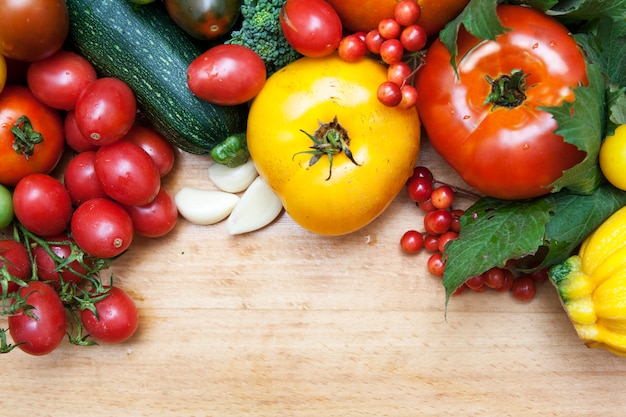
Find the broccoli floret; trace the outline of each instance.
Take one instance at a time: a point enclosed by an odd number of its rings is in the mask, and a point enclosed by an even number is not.
[[[291,47],[283,35],[279,20],[279,13],[286,0],[243,0],[241,8],[241,27],[231,32],[231,38],[225,41],[225,43],[239,44],[251,48],[260,56],[265,63],[268,76],[302,56]]]

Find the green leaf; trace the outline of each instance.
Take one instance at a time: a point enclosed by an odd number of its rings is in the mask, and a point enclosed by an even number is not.
[[[456,72],[458,51],[457,42],[458,34],[462,24],[467,31],[478,38],[483,39],[494,40],[498,34],[504,33],[507,29],[501,23],[496,12],[497,0],[471,0],[461,13],[440,32],[440,38],[452,57],[450,61]]]
[[[507,201],[490,198],[483,198],[467,209],[461,219],[461,230],[458,239],[449,242],[446,246],[444,254],[447,260],[443,280],[443,284],[446,290],[446,306],[455,290],[470,277],[484,272],[493,267],[502,267],[510,260],[519,260],[513,267],[518,270],[526,272],[555,265],[567,259],[584,239],[608,217],[626,204],[626,193],[605,182],[590,196],[580,196],[567,191],[563,191],[535,199],[520,201]]]
[[[447,294],[446,305],[450,295],[471,276],[478,275],[495,266],[503,267],[509,259],[516,259],[535,253],[538,247],[544,244],[545,224],[549,219],[549,213],[556,208],[552,197],[523,201],[508,201],[485,197],[467,209],[462,217],[459,238],[450,242],[446,246],[444,255],[447,259],[444,273],[443,282]]]
[[[623,19],[626,14],[626,0],[562,0],[546,13],[556,17],[567,17],[568,19],[585,20],[590,20],[604,16],[608,16],[615,20]]]
[[[578,194],[590,194],[598,187],[603,178],[597,163],[600,147],[604,136],[606,120],[606,107],[605,100],[606,84],[599,67],[595,64],[587,64],[587,74],[589,82],[588,87],[579,86],[574,90],[575,98],[572,102],[564,102],[561,106],[553,107],[540,107],[540,109],[552,114],[558,126],[554,133],[562,136],[565,142],[575,145],[579,149],[586,152],[586,157],[582,162],[564,172],[560,178],[549,186],[557,191],[565,187]]]

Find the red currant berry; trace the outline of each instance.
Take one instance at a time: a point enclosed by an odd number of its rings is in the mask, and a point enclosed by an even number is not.
[[[380,50],[381,46],[385,39],[381,35],[377,28],[369,31],[366,35],[365,40],[366,46],[369,51],[374,54],[380,54]]]
[[[531,277],[527,276],[521,276],[514,280],[512,286],[510,290],[512,294],[517,300],[526,302],[532,300],[536,294],[536,290],[535,281]]]
[[[411,178],[407,184],[407,190],[409,197],[412,201],[419,202],[429,199],[432,192],[433,182],[424,178]]]
[[[402,249],[405,253],[413,254],[418,252],[424,247],[423,242],[424,242],[423,235],[419,232],[415,230],[407,230],[403,235],[400,241],[400,245]]]
[[[453,209],[452,211],[451,209],[452,218],[452,222],[450,228],[450,230],[456,232],[456,233],[460,233],[461,226],[460,225],[460,219],[463,214],[464,214],[464,210],[458,209]]]
[[[422,211],[426,212],[430,212],[436,210],[436,209],[432,203],[432,201],[429,196],[429,198],[427,200],[421,201],[418,202],[418,206]]]
[[[488,269],[483,275],[484,277],[484,282],[487,287],[494,289],[498,289],[503,285],[505,277],[504,271],[501,268],[495,267]]]
[[[412,25],[403,29],[400,35],[400,41],[403,47],[407,51],[412,52],[416,52],[421,50],[425,48],[427,41],[427,35],[425,31],[421,26],[417,25]]]
[[[402,95],[400,87],[396,84],[390,81],[382,82],[377,91],[377,97],[380,102],[384,105],[390,107],[394,107],[400,104],[402,99]]]
[[[384,18],[380,20],[377,28],[381,36],[386,39],[393,39],[397,38],[400,34],[402,30],[401,26],[395,19],[391,18]]]
[[[412,71],[411,67],[405,62],[401,61],[390,65],[387,70],[387,77],[388,81],[394,82],[401,87],[406,83],[408,77],[411,75]]]
[[[404,49],[399,39],[387,39],[381,44],[380,51],[380,55],[383,62],[389,65],[401,61],[404,54]]]
[[[536,282],[540,282],[545,281],[549,279],[548,270],[547,268],[543,268],[532,272],[528,275]]]
[[[436,235],[440,235],[448,231],[452,220],[452,216],[450,211],[442,209],[438,209],[433,211],[428,212],[424,217],[424,225],[425,229],[428,234]]]
[[[471,277],[469,278],[468,278],[465,283],[466,286],[473,291],[478,291],[482,289],[485,285],[484,280],[484,278],[482,274]]]
[[[498,288],[495,290],[498,292],[508,292],[511,288],[515,278],[514,277],[513,273],[508,269],[503,269],[503,281],[502,285]]]
[[[431,235],[427,234],[423,239],[424,248],[429,252],[434,253],[439,251],[438,246],[439,240],[439,236],[437,235]]]
[[[427,167],[423,166],[416,166],[413,171],[412,177],[410,178],[427,178],[430,182],[434,181],[434,176],[430,170]]]
[[[364,41],[356,34],[352,34],[343,38],[340,42],[338,49],[338,54],[341,59],[347,62],[355,62],[361,59],[365,55],[366,51],[366,46]]]
[[[413,24],[418,21],[421,13],[421,9],[419,4],[414,0],[401,0],[395,5],[394,10],[394,18],[400,25],[404,26],[408,26]]]
[[[454,189],[447,185],[443,185],[436,188],[432,191],[431,198],[434,206],[439,209],[447,209],[451,207],[454,201],[455,197]]]
[[[458,238],[458,234],[454,232],[450,231],[447,231],[439,236],[438,243],[438,251],[443,253],[445,248],[445,245],[450,241]]]
[[[413,107],[417,104],[418,96],[418,92],[416,88],[412,85],[406,85],[401,86],[402,99],[399,105],[400,108],[405,109],[409,109]]]
[[[432,274],[436,276],[442,277],[444,275],[445,265],[443,258],[441,253],[437,252],[432,254],[427,261],[427,270]]]

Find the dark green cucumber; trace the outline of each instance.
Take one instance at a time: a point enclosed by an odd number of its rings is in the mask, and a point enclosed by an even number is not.
[[[232,134],[245,132],[247,106],[218,106],[199,99],[190,92],[186,80],[186,72],[190,62],[207,49],[211,45],[197,43],[173,23],[160,1],[140,7],[127,0],[66,0],[70,15],[70,33],[68,37],[68,47],[78,52],[92,63],[100,76],[116,77],[127,83],[134,91],[140,109],[157,130],[176,146],[189,153],[206,154],[219,143]]]

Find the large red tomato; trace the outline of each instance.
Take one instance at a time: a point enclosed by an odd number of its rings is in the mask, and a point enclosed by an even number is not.
[[[438,39],[430,48],[415,83],[419,94],[418,110],[429,138],[434,148],[469,185],[489,196],[506,199],[518,199],[535,197],[551,192],[550,185],[562,176],[562,171],[572,167],[584,159],[585,154],[553,132],[558,126],[551,114],[539,109],[543,106],[558,106],[574,99],[573,88],[587,83],[585,60],[576,42],[565,27],[544,13],[523,6],[499,6],[497,10],[503,25],[511,30],[498,36],[495,41],[480,40],[461,30],[458,39],[458,79],[450,62],[450,53]],[[507,94],[492,94],[494,84],[514,86],[518,83],[518,88],[507,88]],[[516,99],[496,103],[509,93]]]
[[[328,3],[332,5],[340,16],[344,27],[353,32],[368,31],[376,28],[381,19],[393,17],[393,11],[397,0],[327,0]],[[422,26],[428,35],[434,35],[444,27],[446,23],[454,19],[463,9],[469,2],[469,0],[416,0],[419,4],[421,8],[421,12],[418,24]]]
[[[31,173],[49,173],[57,164],[64,150],[65,144],[62,119],[58,111],[43,104],[25,87],[8,85],[0,93],[0,184],[14,186],[22,178]]]

